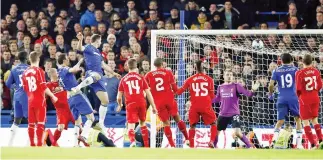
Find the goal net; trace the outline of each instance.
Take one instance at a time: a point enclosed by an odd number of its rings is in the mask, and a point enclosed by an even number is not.
[[[240,96],[241,123],[243,132],[251,137],[254,133],[262,147],[270,146],[274,131],[273,129],[277,119],[277,112],[275,101],[277,97],[277,92],[274,101],[270,101],[267,97],[269,81],[273,70],[282,64],[280,58],[280,54],[285,53],[293,54],[295,66],[302,67],[301,59],[304,54],[309,53],[315,56],[314,66],[321,70],[323,75],[323,30],[170,30],[152,31],[151,52],[151,62],[157,57],[163,58],[168,69],[173,71],[178,86],[182,86],[185,79],[194,74],[194,61],[203,59],[205,72],[210,76],[214,78],[215,88],[223,82],[223,71],[230,70],[234,73],[235,81],[250,89],[253,81],[259,81],[261,86],[253,97]],[[164,148],[169,147],[167,138],[163,135],[162,124],[154,115],[152,115],[151,134],[151,146]],[[197,126],[195,141],[195,147],[200,148],[206,147],[210,137],[209,126],[205,126],[200,122]],[[188,118],[188,110],[190,105],[188,92],[177,97],[180,116],[186,123],[189,129]],[[234,139],[230,125],[227,130],[219,133],[218,139],[217,148],[232,148]],[[185,139],[172,119],[171,125],[177,148],[182,146]],[[323,123],[322,107],[320,107],[319,124]],[[219,104],[212,104],[218,117],[219,109]],[[286,117],[286,122],[295,125],[293,119]],[[308,142],[303,134],[304,147]],[[323,106],[323,98],[321,93],[321,101]],[[294,136],[296,131],[294,126]]]

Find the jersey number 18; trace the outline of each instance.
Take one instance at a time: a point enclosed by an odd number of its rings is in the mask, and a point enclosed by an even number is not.
[[[29,92],[33,92],[37,89],[36,80],[34,76],[29,76],[31,77],[26,77],[26,79],[28,82]]]

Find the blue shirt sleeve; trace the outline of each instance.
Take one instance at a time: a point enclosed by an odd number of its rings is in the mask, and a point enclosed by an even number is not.
[[[272,75],[271,80],[277,81],[277,75],[276,70],[273,70],[273,71]]]
[[[6,82],[6,86],[9,88],[13,87],[12,86],[12,84],[16,83],[14,81],[13,73],[14,75],[14,71],[13,69],[10,73],[10,74]]]

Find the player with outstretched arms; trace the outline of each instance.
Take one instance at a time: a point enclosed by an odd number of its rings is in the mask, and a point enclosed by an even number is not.
[[[217,120],[217,127],[218,131],[226,130],[227,126],[227,125],[231,123],[234,130],[233,134],[246,144],[246,148],[248,148],[252,147],[247,137],[242,133],[240,121],[241,121],[240,115],[239,102],[239,94],[242,94],[249,97],[253,96],[253,93],[259,88],[260,84],[257,82],[252,84],[252,90],[250,91],[246,89],[241,85],[237,83],[234,83],[234,77],[232,71],[225,71],[223,76],[224,80],[224,84],[218,86],[217,91],[216,97],[214,98],[212,102],[216,103],[220,102],[220,111],[219,116]],[[215,147],[217,143],[217,141],[216,140],[215,143]]]
[[[26,70],[25,70],[22,77],[23,87],[27,94],[28,98],[28,131],[30,142],[30,146],[35,146],[34,138],[36,123],[37,125],[36,133],[37,139],[37,146],[43,146],[43,134],[45,129],[46,111],[46,101],[45,94],[51,98],[54,103],[58,100],[56,96],[47,88],[45,78],[45,74],[43,70],[39,67],[40,55],[36,52],[31,52],[29,56],[29,60],[32,65]]]
[[[311,144],[312,148],[313,148],[318,144],[314,139],[312,134],[312,130],[310,126],[310,120],[314,127],[319,143],[322,143],[322,135],[321,126],[318,122],[319,109],[320,103],[319,92],[322,88],[322,81],[320,71],[312,66],[313,58],[310,54],[306,54],[303,59],[304,68],[296,72],[296,91],[300,105],[300,116],[303,122],[305,134]]]
[[[276,81],[278,84],[278,99],[276,103],[277,111],[277,118],[278,120],[275,126],[274,133],[273,142],[275,142],[278,136],[280,129],[284,123],[285,119],[289,112],[294,118],[296,122],[296,142],[297,148],[302,149],[302,130],[301,121],[299,117],[299,104],[296,92],[295,76],[298,68],[293,65],[293,58],[289,53],[285,53],[281,55],[282,65],[273,71],[271,79],[269,85],[269,99],[273,100],[274,86]]]
[[[70,107],[70,109],[75,120],[74,135],[74,146],[77,146],[77,139],[81,140],[85,145],[87,145],[85,139],[83,138],[87,137],[89,131],[93,122],[95,120],[92,108],[90,103],[88,99],[82,92],[83,91],[78,91],[76,92],[72,91],[72,88],[77,86],[79,84],[78,83],[74,74],[80,71],[80,64],[82,63],[83,59],[80,60],[75,66],[71,67],[69,67],[70,63],[68,58],[66,54],[60,54],[57,61],[60,66],[61,64],[61,66],[58,70],[59,76],[62,83],[63,89],[67,91],[68,103]],[[83,130],[81,136],[79,136],[79,132],[81,128],[81,125],[82,121],[80,117],[80,115],[85,115],[87,119],[87,121],[85,122]]]
[[[154,71],[151,71],[146,74],[145,78],[147,82],[151,89],[152,94],[156,105],[159,117],[163,123],[164,127],[164,132],[168,140],[171,147],[176,147],[172,137],[172,132],[170,126],[170,120],[169,122],[170,117],[173,117],[178,126],[178,127],[183,134],[186,140],[188,141],[188,136],[186,126],[184,122],[180,118],[176,101],[175,102],[174,94],[177,90],[177,87],[173,73],[169,70],[163,68],[163,61],[161,58],[157,58],[154,62],[155,67],[158,68]]]
[[[20,64],[19,64],[11,70],[9,77],[6,82],[6,87],[10,88],[14,87],[15,89],[13,103],[14,101],[14,121],[10,129],[11,134],[10,135],[8,146],[12,146],[14,138],[15,138],[16,132],[17,129],[20,124],[23,117],[27,118],[28,116],[28,98],[26,93],[23,89],[22,80],[21,78],[23,73],[29,66],[27,63],[28,53],[26,52],[19,52],[18,55],[18,59],[19,57]]]
[[[153,113],[156,113],[156,107],[152,96],[147,83],[145,79],[138,72],[137,63],[135,59],[130,59],[126,62],[129,68],[129,73],[122,78],[119,85],[117,99],[118,106],[117,111],[118,113],[122,108],[122,96],[125,95],[126,113],[126,117],[128,125],[128,133],[129,139],[131,143],[130,147],[136,147],[135,136],[135,123],[137,123],[139,118],[139,124],[141,128],[141,131],[145,147],[149,147],[149,134],[147,126],[145,125],[146,117],[146,113],[147,107],[146,100],[144,94],[145,92],[152,109]]]
[[[79,34],[78,32],[77,37],[79,41],[78,46],[79,50],[83,52],[85,64],[86,76],[85,80],[81,82],[78,86],[74,87],[72,90],[76,92],[80,91],[80,89],[84,87],[89,86],[93,89],[97,96],[100,100],[101,104],[99,110],[99,122],[103,129],[104,131],[105,129],[104,122],[106,114],[107,114],[107,108],[109,101],[108,94],[105,88],[104,81],[102,78],[103,76],[103,69],[109,72],[118,77],[120,76],[120,75],[114,72],[108,65],[104,63],[101,53],[98,49],[100,47],[101,43],[101,36],[96,34],[92,35],[91,38],[91,44],[83,46],[82,47],[83,36],[80,32]]]
[[[58,99],[59,100],[55,103],[53,102],[54,105],[56,110],[57,118],[57,128],[54,133],[54,141],[52,145],[54,146],[58,146],[57,142],[59,139],[63,130],[67,130],[69,122],[70,122],[75,125],[75,122],[72,114],[69,107],[67,97],[67,92],[63,89],[63,85],[60,78],[59,80],[59,77],[57,71],[55,68],[51,68],[50,70],[49,68],[48,74],[50,78],[51,81],[46,84],[47,86],[54,94]]]
[[[203,72],[203,64],[201,60],[200,60],[195,63],[195,66],[197,73],[187,79],[182,87],[178,89],[177,94],[182,94],[185,90],[189,89],[190,95],[191,106],[189,110],[189,121],[190,125],[189,134],[189,144],[190,148],[194,148],[194,140],[196,129],[195,131],[196,125],[200,119],[201,116],[205,125],[211,125],[211,137],[208,145],[210,148],[214,148],[214,142],[216,138],[217,134],[216,117],[215,113],[212,107],[212,100],[214,97],[214,80]]]

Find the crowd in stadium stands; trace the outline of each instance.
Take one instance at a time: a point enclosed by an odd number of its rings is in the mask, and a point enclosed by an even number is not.
[[[57,8],[55,3],[49,0],[44,7],[34,4],[41,9],[25,9],[33,8],[32,3],[26,6],[20,6],[16,4],[10,4],[10,8],[5,8],[7,14],[2,14],[1,25],[1,74],[3,109],[11,109],[12,92],[3,83],[7,78],[11,70],[18,62],[16,57],[19,51],[29,52],[34,51],[42,53],[40,66],[46,71],[53,67],[57,69],[56,58],[61,54],[67,54],[72,66],[75,65],[82,56],[80,52],[76,50],[78,41],[76,37],[77,32],[82,32],[84,36],[84,44],[89,44],[91,35],[98,34],[102,36],[102,45],[100,49],[105,62],[121,75],[125,75],[128,69],[124,65],[127,59],[131,57],[136,58],[140,63],[140,73],[144,75],[150,70],[150,34],[152,29],[163,30],[180,30],[179,10],[185,10],[185,26],[189,29],[209,30],[214,29],[261,29],[265,30],[272,28],[267,22],[276,21],[278,25],[273,27],[277,29],[323,29],[323,0],[234,0],[230,1],[220,0],[211,1],[183,0],[149,0],[141,1],[129,0],[125,2],[125,7],[116,1],[98,1],[94,2],[83,0],[71,0],[69,8]],[[242,109],[249,120],[258,123],[268,123],[260,121],[258,113],[271,113],[263,115],[262,120],[270,119],[274,121],[274,110],[273,102],[269,102],[266,98],[268,80],[273,70],[280,64],[279,56],[254,54],[249,52],[241,52],[235,56],[233,51],[225,51],[209,46],[203,46],[200,50],[187,55],[187,59],[203,59],[209,63],[206,68],[212,71],[217,85],[221,83],[221,74],[226,69],[231,69],[236,75],[238,82],[248,85],[246,79],[252,75],[261,82],[262,86],[257,94],[254,107],[249,107],[249,100],[241,101],[247,107]],[[275,35],[270,35],[261,39],[267,49],[284,49],[305,50],[319,55],[316,60],[316,66],[323,70],[323,40],[315,37],[309,37],[301,43],[288,34],[281,37]],[[113,83],[106,83],[111,104],[109,109],[114,111],[118,81],[107,73],[106,80],[114,79]],[[225,42],[244,44],[251,46],[253,39],[245,39],[237,37],[227,37],[217,36],[216,41],[220,43]],[[98,100],[90,90],[85,90],[95,110],[99,107]],[[185,66],[187,75],[191,75],[193,71],[193,65],[189,63]],[[157,53],[158,57],[169,56],[167,50],[160,49]],[[284,11],[289,13],[279,18],[273,17],[277,11]],[[265,17],[258,13],[264,11],[270,11],[272,15]],[[165,49],[171,45],[167,40],[161,40]],[[84,70],[76,76],[81,82],[84,77]],[[49,110],[54,109],[50,101],[47,101]],[[118,8],[114,7],[114,3],[119,4]],[[258,73],[259,69],[266,72]],[[306,48],[296,48],[301,46]]]

